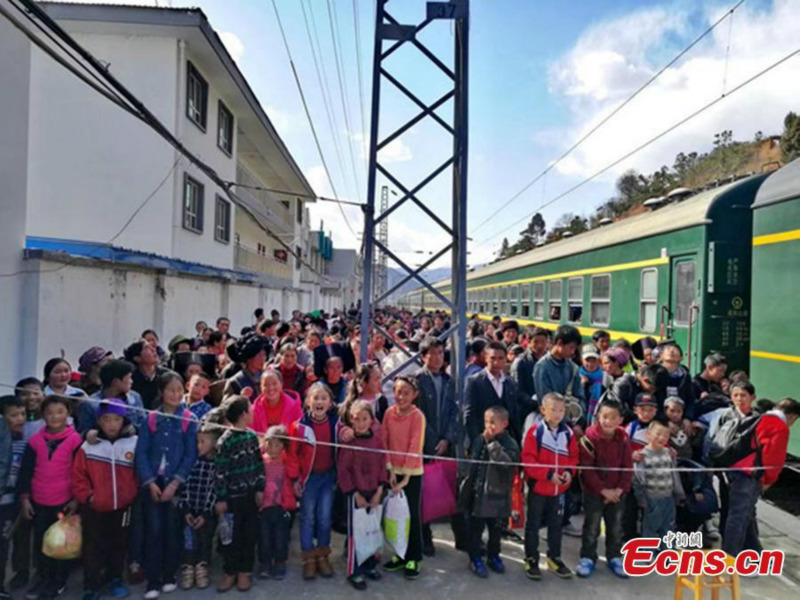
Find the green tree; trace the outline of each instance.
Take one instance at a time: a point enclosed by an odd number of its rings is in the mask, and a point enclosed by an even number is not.
[[[502,259],[508,257],[510,254],[510,245],[508,239],[504,237],[502,241],[501,246],[498,253],[498,258]]]
[[[796,158],[800,157],[800,116],[793,112],[789,112],[784,119],[784,130],[781,139],[782,157],[784,162],[788,163]]]

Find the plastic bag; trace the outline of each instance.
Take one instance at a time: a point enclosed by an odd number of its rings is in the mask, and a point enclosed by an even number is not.
[[[422,523],[429,523],[441,518],[450,516],[458,512],[456,483],[457,475],[457,463],[453,461],[432,461],[424,466],[424,475],[422,483]]]
[[[525,525],[525,481],[520,471],[517,471],[514,477],[511,494],[511,515],[509,519],[509,529],[512,530],[524,529]]]
[[[354,499],[353,501],[352,524],[354,546],[356,562],[359,566],[382,549],[384,542],[384,538],[381,525],[382,521],[382,507],[363,509],[356,508]]]
[[[390,493],[384,504],[383,528],[386,541],[391,545],[398,557],[404,558],[407,550],[410,527],[410,512],[407,499],[402,490],[397,494]]]
[[[80,557],[82,544],[82,534],[80,518],[77,514],[68,516],[60,516],[59,520],[52,524],[46,531],[43,538],[42,549],[43,554],[50,558],[58,560],[72,560]]]

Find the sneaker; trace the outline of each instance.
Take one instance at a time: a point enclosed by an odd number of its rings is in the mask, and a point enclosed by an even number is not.
[[[423,545],[423,555],[427,557],[432,557],[436,554],[436,550],[432,540],[426,540]]]
[[[357,590],[362,591],[367,589],[367,584],[363,576],[358,574],[348,577],[348,582]]]
[[[716,542],[721,540],[721,536],[718,528],[714,525],[712,520],[710,519],[704,522],[703,529],[703,537],[708,540],[712,542]]]
[[[391,560],[383,564],[383,569],[390,572],[393,572],[401,570],[405,568],[407,564],[407,562],[395,555]]]
[[[160,590],[158,589],[148,589],[144,595],[144,599],[147,600],[156,600],[159,598],[160,594]]]
[[[367,570],[364,574],[366,578],[372,581],[377,581],[382,579],[382,574],[375,568]]]
[[[505,566],[502,560],[499,556],[491,556],[487,558],[487,564],[490,570],[496,573],[501,574],[505,573]]]
[[[266,580],[271,579],[272,575],[269,568],[267,567],[262,567],[259,571],[257,577],[260,580]]]
[[[590,577],[593,573],[595,569],[595,563],[592,559],[588,558],[581,558],[576,569],[577,575],[582,578],[586,578]]]
[[[29,582],[30,576],[28,571],[22,571],[15,573],[9,582],[8,587],[10,591],[18,590],[24,588]]]
[[[111,583],[109,587],[111,596],[117,598],[123,598],[129,596],[130,592],[120,579],[114,579]]]
[[[189,564],[185,564],[181,566],[180,575],[180,588],[185,591],[190,589],[194,587],[195,581],[195,572],[194,565]]]
[[[195,584],[198,589],[204,589],[210,586],[210,581],[207,563],[203,562],[199,562],[195,567]]]
[[[582,538],[582,528],[577,526],[570,522],[562,527],[562,533],[567,536],[571,537]]]
[[[82,600],[99,600],[100,596],[101,595],[97,592],[91,591],[84,591],[83,595],[82,596]]]
[[[286,575],[286,566],[285,562],[276,562],[273,567],[271,574],[272,578],[276,580],[283,580]]]
[[[482,559],[483,558],[476,558],[470,561],[470,569],[480,578],[488,578],[488,571],[486,565]]]
[[[529,579],[539,581],[542,577],[541,571],[539,565],[538,557],[536,558],[526,558],[524,562],[524,568],[526,576]]]
[[[413,560],[406,562],[404,570],[404,574],[405,578],[411,580],[416,579],[420,576],[421,570],[421,566],[419,562]]]
[[[135,562],[131,562],[128,568],[128,582],[132,585],[137,585],[142,583],[146,580],[146,575],[142,567],[139,563],[134,561]]]
[[[548,568],[556,575],[561,578],[565,579],[573,577],[573,573],[565,564],[561,558],[557,558],[553,559],[548,557],[546,560]]]
[[[162,592],[168,594],[173,592],[177,589],[178,585],[174,582],[168,582],[163,584],[162,589],[161,587]]]
[[[628,576],[624,569],[622,561],[620,558],[614,558],[608,561],[608,568],[618,577],[627,580]]]

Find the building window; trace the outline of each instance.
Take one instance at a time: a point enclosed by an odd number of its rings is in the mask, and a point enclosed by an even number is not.
[[[295,259],[295,269],[298,270],[301,268],[302,264],[302,250],[300,246],[296,246],[295,249],[296,254]]]
[[[640,329],[643,331],[655,331],[656,327],[657,317],[658,279],[658,271],[655,269],[645,269],[641,271],[640,288]]]
[[[591,325],[602,326],[608,326],[610,323],[611,281],[611,274],[604,274],[602,275],[596,275],[591,278],[590,319]]]
[[[203,233],[203,222],[204,186],[188,175],[185,175],[184,190],[183,213],[183,227],[188,230],[198,233]]]
[[[515,285],[510,287],[510,316],[517,316],[518,310],[519,286]]]
[[[234,126],[234,119],[233,115],[224,104],[221,100],[218,103],[218,134],[217,145],[227,156],[232,156],[233,148]]]
[[[561,321],[562,297],[562,281],[559,280],[549,281],[548,296],[548,318],[552,321]]]
[[[207,118],[208,90],[208,83],[190,61],[187,68],[187,117],[204,131],[206,130]]]
[[[303,221],[303,204],[299,199],[295,199],[296,211],[296,219],[297,223],[302,225]]]
[[[217,195],[215,209],[215,240],[226,244],[230,242],[230,238],[231,206],[229,202]]]
[[[530,315],[530,284],[523,284],[521,287],[521,316],[524,318],[528,318]]]
[[[533,315],[535,319],[544,319],[544,282],[538,282],[534,283],[533,306],[534,308]]]
[[[571,278],[567,280],[568,288],[568,320],[574,323],[578,323],[582,320],[583,300],[583,295],[584,281],[582,277]]]

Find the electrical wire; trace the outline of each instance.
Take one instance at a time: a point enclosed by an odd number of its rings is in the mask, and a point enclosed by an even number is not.
[[[354,29],[358,81],[359,101],[362,124],[362,144],[366,139],[366,131],[367,131],[365,106],[364,99],[364,90],[362,78],[363,67],[361,49],[361,36],[359,22],[360,20],[358,6],[358,0],[352,0],[353,9]],[[368,157],[366,152],[364,152],[365,166],[368,170]]]
[[[493,219],[510,204],[518,198],[588,139],[613,118],[654,82],[669,68],[683,57],[727,18],[732,17],[733,13],[747,0],[740,0],[730,9],[652,76],[630,96],[580,138],[554,161],[548,164],[546,168],[537,175],[515,194],[501,205],[471,231],[470,236]]]

